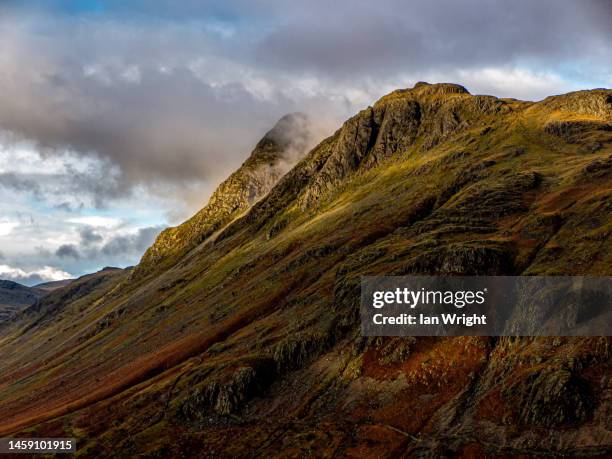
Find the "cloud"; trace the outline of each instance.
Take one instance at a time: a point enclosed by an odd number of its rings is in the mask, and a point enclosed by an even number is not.
[[[90,246],[94,244],[100,243],[103,239],[102,235],[98,232],[91,226],[85,226],[79,231],[81,244],[86,247]]]
[[[18,191],[31,193],[38,197],[40,194],[40,189],[39,184],[35,181],[18,175],[14,173],[0,173],[0,186]]]
[[[110,256],[114,256],[128,254],[142,254],[154,241],[163,228],[161,227],[148,227],[139,229],[135,234],[123,235],[117,236],[111,239],[102,246],[100,250],[103,255]]]
[[[61,258],[66,258],[70,257],[78,260],[81,256],[77,248],[72,244],[63,244],[56,250],[55,255]]]
[[[14,135],[0,132],[0,188],[29,195],[40,201],[69,211],[87,206],[103,207],[107,199],[115,199],[129,194],[129,187],[121,183],[121,172],[118,166],[114,166],[107,160],[94,155],[81,155],[69,150],[55,151],[51,154],[38,150],[35,142],[17,139]]]
[[[30,246],[18,248],[19,242],[7,246],[8,252],[3,250],[0,254],[0,279],[4,278],[31,285],[45,281],[76,277],[88,273],[97,271],[105,266],[113,266],[124,267],[136,264],[164,227],[163,225],[140,227],[132,227],[122,221],[118,226],[93,226],[81,223],[71,223],[58,228],[59,234],[53,238],[42,238],[39,230],[37,234],[41,245],[35,245],[35,239],[26,234],[24,242]],[[43,229],[43,235],[50,230]]]
[[[113,228],[118,226],[121,224],[121,220],[117,218],[100,216],[98,215],[94,215],[92,216],[88,216],[78,217],[72,218],[67,221],[70,223],[74,223],[82,225],[88,225],[82,230],[94,232],[94,228]]]
[[[98,204],[131,192],[135,186],[144,185],[152,192],[163,194],[166,188],[190,182],[209,183],[209,188],[243,160],[259,137],[286,110],[274,100],[261,100],[256,78],[249,75],[252,70],[239,64],[235,78],[225,71],[229,62],[206,49],[211,37],[198,28],[164,24],[160,28],[129,23],[37,17],[2,24],[0,88],[4,94],[13,94],[0,105],[0,127],[16,136],[31,140],[43,156],[52,157],[69,150],[89,159],[98,157],[108,171],[101,170],[97,181],[87,173],[75,174],[72,188],[87,190],[98,197]],[[218,62],[220,69],[213,73],[208,66],[203,74],[197,63],[203,61],[210,63]],[[116,165],[119,173],[107,173]]]
[[[68,7],[67,1],[31,2],[28,8],[9,3],[0,22],[0,89],[5,96],[0,107],[0,128],[32,141],[44,157],[55,157],[68,151],[89,159],[98,158],[97,175],[85,171],[75,172],[70,191],[95,194],[97,207],[133,192],[138,185],[161,197],[196,184],[200,190],[200,208],[211,189],[243,160],[259,137],[282,115],[295,109],[330,118],[329,133],[347,115],[388,91],[431,76],[462,83],[474,91],[540,98],[550,93],[550,81],[555,89],[574,88],[575,80],[609,81],[612,33],[609,23],[611,5],[602,1],[450,1],[323,2],[316,0],[287,7],[286,1],[254,2],[232,0],[225,2],[103,2],[104,8]],[[26,187],[33,183],[4,176],[4,186]],[[499,75],[515,72],[515,78],[501,82]],[[525,75],[538,81],[523,81]]]
[[[31,285],[43,282],[62,280],[71,278],[72,276],[68,273],[49,266],[45,266],[36,270],[28,271],[2,264],[0,267],[0,278]]]
[[[143,227],[126,231],[113,225],[102,224],[94,226],[86,225],[79,229],[79,243],[61,244],[53,254],[62,259],[71,258],[77,261],[81,259],[103,261],[107,264],[128,259],[136,261],[153,242],[164,227],[160,226]],[[91,218],[86,221],[96,221]]]
[[[394,0],[382,2],[324,2],[315,0],[306,4],[295,5],[287,13],[287,19],[259,43],[258,56],[264,64],[283,69],[315,69],[321,73],[343,78],[364,73],[371,77],[379,77],[402,71],[420,72],[439,71],[456,68],[503,67],[530,60],[554,68],[560,60],[569,60],[610,57],[609,46],[604,46],[612,40],[612,31],[600,16],[610,18],[611,5],[600,1],[575,2],[546,0],[537,2],[522,0],[512,2],[498,1],[440,1],[418,0],[409,2]]]
[[[14,221],[0,220],[0,236],[6,236],[12,233],[14,229],[16,229],[19,225],[19,223]]]

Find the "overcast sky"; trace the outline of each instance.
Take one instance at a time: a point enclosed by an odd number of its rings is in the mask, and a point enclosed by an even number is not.
[[[177,224],[203,206],[214,187],[246,158],[256,142],[285,112],[304,111],[315,121],[319,137],[334,131],[344,119],[393,89],[412,86],[418,80],[460,82],[472,92],[535,100],[576,89],[612,86],[612,3],[608,1],[477,1],[437,0],[417,1],[288,1],[231,0],[205,1],[1,0],[0,9],[0,277],[29,284],[85,274],[108,265],[134,265],[162,227]]]

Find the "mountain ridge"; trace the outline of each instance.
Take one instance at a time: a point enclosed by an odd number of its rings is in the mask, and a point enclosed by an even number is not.
[[[5,280],[0,280],[0,323],[8,320],[20,311],[32,304],[46,293],[41,289],[34,287],[28,287],[13,281]]]
[[[359,336],[358,313],[360,276],[389,274],[490,275],[609,275],[612,262],[609,247],[612,207],[611,90],[585,91],[532,102],[471,95],[459,85],[421,83],[409,90],[395,91],[353,117],[308,153],[265,194],[218,231],[164,265],[136,276],[127,271],[116,272],[80,297],[61,299],[63,288],[41,310],[0,330],[0,400],[0,433],[77,436],[83,441],[82,455],[120,450],[128,454],[179,456],[201,451],[220,457],[278,455],[281,444],[285,455],[350,456],[448,455],[465,457],[536,452],[572,455],[604,455],[612,445],[606,423],[610,400],[610,338],[366,338]]]
[[[39,284],[34,285],[35,288],[50,292],[58,288],[59,288],[63,287],[67,285],[75,279],[64,279],[64,280],[44,282]]]
[[[188,220],[177,227],[165,229],[158,237],[154,244],[145,253],[135,275],[147,270],[166,258],[179,256],[189,251],[249,207],[268,192],[289,167],[293,163],[303,156],[311,136],[308,117],[301,113],[292,113],[282,117],[271,130],[266,133],[240,168],[223,181],[213,193],[207,205]]]

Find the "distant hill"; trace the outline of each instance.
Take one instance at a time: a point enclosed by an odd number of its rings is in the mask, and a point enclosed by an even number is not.
[[[73,279],[63,279],[65,280],[54,281],[42,283],[34,286],[35,289],[42,290],[46,292],[50,292],[59,288],[65,287],[69,284],[75,280]]]
[[[46,289],[35,287],[28,287],[12,281],[6,280],[0,280],[0,322],[8,319],[18,312],[33,304],[47,293]]]

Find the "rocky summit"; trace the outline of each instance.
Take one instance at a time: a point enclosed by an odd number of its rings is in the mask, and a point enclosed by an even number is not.
[[[306,147],[312,143],[312,130],[307,116],[301,113],[292,113],[284,116],[258,143],[247,160],[215,190],[206,206],[190,219],[178,227],[169,228],[162,232],[153,246],[147,250],[137,270],[137,274],[158,268],[159,263],[167,265],[184,255],[201,243],[268,193],[282,175],[306,153]]]
[[[612,90],[600,89],[553,96],[538,103],[473,95],[460,85],[419,83],[413,88],[394,91],[346,121],[334,134],[306,152],[305,119],[299,114],[285,118],[260,141],[246,162],[215,191],[207,206],[182,226],[164,231],[136,269],[103,271],[77,280],[57,290],[0,327],[0,436],[75,437],[84,456],[206,457],[506,457],[538,455],[607,457],[612,451],[610,415],[612,409],[611,346],[610,337],[475,337],[363,338],[359,326],[360,277],[366,275],[438,274],[443,275],[609,275],[612,271]]]

